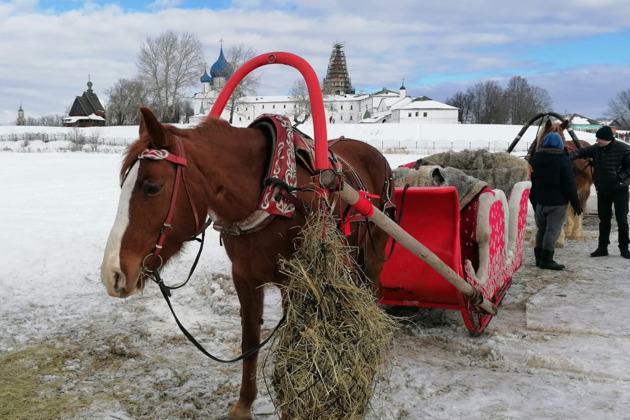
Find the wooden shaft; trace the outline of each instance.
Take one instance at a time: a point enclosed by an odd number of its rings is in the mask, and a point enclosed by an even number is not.
[[[374,207],[374,212],[368,218],[392,237],[400,244],[427,263],[465,296],[465,297],[470,298],[481,293],[462,278],[450,267],[440,259],[430,250],[414,238],[378,209]],[[354,205],[359,201],[360,197],[357,191],[344,182],[340,194],[341,198],[350,205]],[[483,302],[477,306],[488,314],[493,316],[497,314],[497,308],[483,296]]]

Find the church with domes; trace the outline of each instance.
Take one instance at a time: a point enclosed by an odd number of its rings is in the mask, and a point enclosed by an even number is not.
[[[404,80],[398,91],[393,91],[386,88],[370,94],[356,93],[351,84],[342,43],[334,43],[326,77],[323,80],[322,89],[326,119],[329,124],[366,123],[458,123],[458,108],[424,97],[413,98],[407,95]],[[221,46],[218,60],[211,66],[209,75],[206,69],[200,79],[201,91],[194,94],[192,99],[194,114],[188,121],[193,124],[198,124],[206,118],[224,86],[234,72],[234,68],[226,59]],[[265,113],[285,115],[293,120],[299,108],[296,100],[290,96],[247,96],[239,98],[233,113],[231,123],[235,126],[248,126],[260,115]],[[229,121],[231,110],[225,108],[220,117]]]
[[[227,60],[224,55],[222,47],[221,46],[218,60],[210,67],[210,74],[205,70],[203,75],[200,77],[200,81],[202,89],[201,92],[195,93],[192,99],[195,115],[207,115],[226,83],[234,72],[233,66]]]

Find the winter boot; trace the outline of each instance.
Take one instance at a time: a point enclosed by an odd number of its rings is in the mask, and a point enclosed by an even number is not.
[[[548,250],[542,249],[540,268],[544,269],[557,270],[564,270],[566,266],[556,263],[553,259],[555,250]]]
[[[630,251],[627,246],[622,248],[620,248],[620,253],[623,258],[630,259]]]
[[[599,245],[597,249],[589,255],[592,257],[596,257],[607,256],[609,255],[607,249],[607,247],[603,245]]]
[[[536,267],[540,267],[541,263],[542,253],[542,248],[540,247],[535,247],[534,250]]]

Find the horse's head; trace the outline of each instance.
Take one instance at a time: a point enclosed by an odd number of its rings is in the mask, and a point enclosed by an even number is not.
[[[536,150],[541,149],[544,138],[546,135],[553,132],[559,134],[561,137],[564,144],[566,140],[564,133],[565,130],[568,126],[568,121],[566,120],[561,122],[553,121],[547,117],[545,125],[543,129],[538,133],[536,143]]]
[[[186,181],[186,160],[184,156],[184,142],[174,127],[161,125],[149,109],[141,108],[141,119],[138,140],[129,146],[121,170],[122,186],[116,218],[108,239],[101,268],[101,279],[110,295],[118,297],[127,297],[142,290],[150,272],[157,269],[181,249],[183,243],[195,235],[198,225],[190,190],[190,181]]]

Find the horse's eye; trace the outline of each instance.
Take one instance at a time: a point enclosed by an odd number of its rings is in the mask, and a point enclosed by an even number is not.
[[[162,185],[154,184],[149,184],[147,183],[142,186],[143,193],[147,195],[154,195],[158,194],[161,190],[163,186]]]

